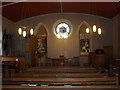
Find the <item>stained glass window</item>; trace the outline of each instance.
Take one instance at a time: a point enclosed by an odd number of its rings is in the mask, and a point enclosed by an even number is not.
[[[80,55],[88,55],[90,51],[90,38],[89,34],[80,34]]]
[[[47,45],[47,41],[46,37],[42,37],[44,38],[37,38],[37,53],[47,53],[47,46],[46,43]]]
[[[61,23],[60,23],[56,26],[55,30],[55,34],[57,37],[58,38],[68,38],[69,35],[71,31],[71,29],[69,25],[63,22]]]

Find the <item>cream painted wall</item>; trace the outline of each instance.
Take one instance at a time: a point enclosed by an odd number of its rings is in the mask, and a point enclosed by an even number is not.
[[[4,31],[6,27],[6,31],[8,34],[12,34],[15,33],[15,23],[8,19],[2,16],[2,30]]]
[[[8,35],[12,37],[15,32],[15,23],[8,19],[2,16],[2,20],[1,18],[2,22],[2,31],[4,35],[5,30],[6,28],[6,33],[8,34],[10,34]],[[6,53],[4,52],[3,51],[3,55],[8,54],[6,55],[11,55],[12,50],[11,46],[12,48],[12,43],[13,43],[11,39],[10,38],[9,36],[9,40],[8,38],[7,41]]]
[[[91,25],[95,23],[94,18],[98,20],[96,21],[99,21],[98,25],[101,26],[103,31],[101,36],[100,36],[96,34],[92,34],[92,38],[91,42],[92,46],[92,51],[99,48],[103,48],[103,46],[112,45],[112,20],[110,19],[105,18],[101,17],[95,16],[85,14],[80,14],[69,13],[64,14],[51,14],[40,16],[38,16],[26,19],[23,21],[20,21],[16,23],[16,30],[20,24],[21,26],[24,21],[24,24],[24,25],[36,27],[40,27],[36,25],[40,24],[38,23],[42,23],[47,27],[48,37],[47,41],[48,43],[48,56],[53,58],[57,58],[58,57],[62,54],[66,55],[64,56],[70,58],[77,56],[79,56],[79,36],[78,31],[79,33],[79,28],[78,28],[80,24],[84,21],[88,22]],[[73,28],[72,33],[69,38],[65,39],[59,39],[54,35],[53,30],[53,26],[56,21],[60,19],[64,19],[69,20],[72,24]],[[89,16],[89,21],[88,19]]]

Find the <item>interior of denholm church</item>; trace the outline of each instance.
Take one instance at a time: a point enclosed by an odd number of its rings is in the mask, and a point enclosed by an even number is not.
[[[54,2],[31,2],[27,1],[5,2],[1,2],[1,14],[0,18],[1,22],[0,37],[0,59],[1,65],[0,69],[1,83],[0,85],[2,90],[40,90],[38,89],[44,90],[48,90],[48,89],[52,90],[56,89],[65,90],[100,90],[120,90],[120,29],[120,2],[66,2],[62,1]]]

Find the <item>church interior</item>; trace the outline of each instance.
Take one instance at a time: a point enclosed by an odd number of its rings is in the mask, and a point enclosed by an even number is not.
[[[52,90],[56,89],[61,90],[89,90],[119,90],[120,88],[120,34],[120,2],[66,2],[62,1],[56,2],[31,2],[27,1],[11,2],[1,2],[1,9],[0,13],[2,13],[0,16],[1,21],[0,38],[0,54],[1,68],[0,67],[1,84],[0,85],[2,90],[28,90],[26,89],[33,90]]]

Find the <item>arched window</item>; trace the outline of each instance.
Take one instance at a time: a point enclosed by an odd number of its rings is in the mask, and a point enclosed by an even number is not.
[[[70,34],[71,30],[70,26],[66,23],[64,22],[62,22],[58,24],[55,29],[55,34],[57,37],[58,38],[68,38],[68,37]]]
[[[61,19],[57,21],[56,21],[54,25],[53,26],[53,31],[56,37],[59,38],[68,38],[70,35],[72,31],[72,26],[71,22],[65,19]]]

